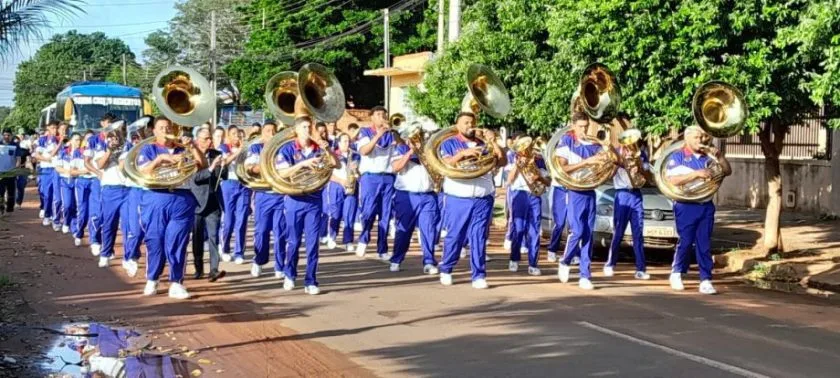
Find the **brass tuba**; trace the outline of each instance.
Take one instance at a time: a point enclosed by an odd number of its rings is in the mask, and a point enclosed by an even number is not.
[[[191,128],[209,120],[214,116],[214,106],[216,98],[208,81],[196,71],[187,67],[175,66],[170,66],[157,75],[153,84],[153,95],[156,103],[161,112],[172,121],[176,131],[174,135],[167,136],[171,139],[178,139],[181,133],[181,127]],[[123,170],[124,175],[139,185],[151,189],[171,189],[181,186],[197,172],[198,166],[190,151],[193,146],[176,144],[188,150],[181,154],[182,160],[176,164],[158,167],[149,178],[138,170],[136,163],[137,155],[144,146],[154,141],[154,136],[145,139],[133,146],[127,154]]]
[[[571,130],[571,126],[565,126],[556,131],[545,145],[544,151],[545,161],[553,179],[568,189],[584,191],[594,189],[606,182],[615,174],[618,158],[610,143],[611,137],[609,129],[602,126],[598,128],[605,133],[601,138],[585,134],[581,139],[590,143],[601,145],[602,149],[597,156],[600,163],[596,166],[583,168],[569,175],[560,167],[556,151],[563,136]],[[571,112],[584,112],[593,121],[602,125],[613,120],[617,114],[621,98],[620,88],[615,77],[607,67],[598,63],[587,66],[582,75],[578,87],[572,97]]]
[[[422,152],[426,142],[423,128],[421,124],[415,121],[402,127],[398,131],[399,137],[403,142],[412,147],[420,163],[426,170],[431,179],[433,191],[440,192],[442,188],[443,177],[434,170],[429,168],[429,165],[425,155]]]
[[[542,180],[542,175],[536,164],[536,159],[540,152],[544,147],[545,143],[541,136],[537,138],[523,137],[516,140],[511,149],[519,156],[524,157],[525,162],[521,164],[519,158],[515,162],[518,174],[522,176],[534,196],[541,196],[548,188]]]
[[[299,195],[311,193],[320,189],[329,182],[333,169],[339,165],[333,154],[326,151],[318,157],[319,161],[314,169],[301,169],[292,176],[285,178],[280,176],[275,162],[278,151],[284,145],[294,140],[296,136],[294,127],[289,127],[276,134],[264,147],[260,156],[260,168],[263,178],[275,192],[290,195]],[[298,95],[295,101],[293,123],[295,118],[311,115],[316,119],[328,122],[335,122],[343,115],[345,101],[343,89],[335,76],[328,72],[324,66],[312,62],[303,66],[298,73],[296,82]],[[317,133],[313,133],[313,138],[318,138]]]
[[[406,120],[406,118],[403,114],[399,113],[394,113],[396,114],[391,115],[389,119],[389,124],[390,124],[392,128],[400,128]]]
[[[441,176],[453,179],[471,179],[483,176],[496,168],[497,162],[495,150],[501,148],[492,140],[486,140],[477,133],[476,137],[484,142],[485,151],[477,157],[460,161],[457,166],[450,166],[440,156],[440,144],[458,133],[454,126],[439,130],[430,136],[423,150],[427,170]],[[501,118],[505,117],[511,110],[510,99],[506,88],[498,77],[489,67],[479,64],[472,64],[467,71],[467,80],[468,92],[462,100],[461,111],[478,115],[481,110],[494,117]]]
[[[747,104],[742,93],[736,88],[726,83],[713,81],[702,85],[695,93],[692,100],[692,112],[697,125],[713,138],[727,138],[738,134],[743,130],[749,113]],[[709,161],[707,168],[711,173],[710,178],[703,180],[696,180],[680,186],[671,185],[667,176],[667,163],[670,159],[671,154],[681,152],[685,145],[684,139],[672,143],[663,151],[655,163],[653,173],[658,187],[664,195],[676,201],[689,202],[704,202],[710,200],[719,188],[725,175],[717,159],[713,155],[708,155]],[[710,138],[704,145],[710,146]]]

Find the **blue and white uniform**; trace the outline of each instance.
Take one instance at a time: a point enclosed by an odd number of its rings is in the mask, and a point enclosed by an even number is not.
[[[439,240],[439,232],[437,228],[440,217],[438,195],[434,192],[432,179],[415,154],[413,153],[403,170],[398,173],[394,184],[396,191],[394,199],[394,206],[396,217],[396,231],[394,245],[394,252],[390,263],[401,264],[406,255],[415,227],[419,227],[423,257],[423,265],[437,265],[434,255],[434,250]],[[394,159],[400,159],[411,151],[406,144],[399,144],[395,150]]]
[[[444,228],[448,231],[444,241],[444,250],[439,269],[441,273],[450,274],[460,258],[460,252],[465,243],[469,242],[471,255],[470,262],[473,281],[486,278],[486,242],[492,217],[495,188],[492,171],[475,179],[457,179],[445,178],[443,184],[443,191],[446,195],[445,204],[446,214]],[[452,157],[462,150],[484,145],[481,140],[470,140],[460,135],[456,135],[442,142],[440,146],[440,153],[442,157],[447,158]]]
[[[147,190],[143,193],[140,204],[141,216],[141,225],[145,231],[144,241],[147,248],[147,254],[146,275],[147,281],[158,281],[166,262],[169,262],[169,282],[182,284],[186,263],[186,251],[194,221],[196,202],[195,198],[186,185],[172,190]],[[153,143],[145,145],[139,152],[137,159],[137,166],[141,168],[155,160],[159,155],[185,153],[183,148],[170,148],[164,145]]]
[[[307,257],[306,273],[304,282],[306,286],[318,286],[316,275],[318,266],[319,252],[320,217],[322,210],[322,189],[312,193],[303,195],[287,195],[285,201],[287,251],[286,252],[287,258],[284,271],[286,279],[293,281],[296,279],[299,256],[299,248],[304,234],[306,235],[305,246]],[[302,146],[295,140],[286,143],[279,148],[275,161],[276,166],[280,169],[287,168],[306,160],[314,158],[328,152],[322,151],[318,145],[311,141],[308,146]]]
[[[112,152],[109,159],[104,165],[100,165],[98,160],[106,154],[106,148],[95,151],[93,165],[102,172],[101,185],[101,231],[102,235],[100,257],[110,257],[114,254],[114,250],[117,234],[120,227],[120,219],[127,217],[127,207],[128,189],[125,185],[125,178],[119,165],[121,158],[121,151]],[[123,235],[127,235],[127,227],[123,221]],[[124,253],[124,258],[128,257]]]
[[[511,195],[510,188],[507,184],[507,178],[515,165],[516,153],[509,149],[506,153],[508,163],[503,168],[503,179],[502,183],[505,187],[507,216],[507,229],[505,235],[505,240],[509,242],[512,238],[513,227],[512,226],[513,219],[511,215]]]
[[[527,243],[529,267],[536,268],[538,264],[542,213],[542,196],[534,195],[522,174],[518,174],[511,184],[509,190],[510,217],[511,221],[509,225],[511,238],[510,260],[516,262],[521,261],[520,248],[523,243]],[[541,156],[537,156],[534,161],[543,178],[548,175],[545,163]]]
[[[74,238],[81,239],[85,236],[85,229],[88,225],[90,215],[89,211],[91,198],[91,185],[96,176],[88,171],[84,164],[85,149],[81,148],[74,151],[71,162],[71,167],[83,173],[76,177],[75,184],[76,218],[78,226],[74,231]]]
[[[574,256],[580,256],[580,277],[586,279],[591,278],[590,269],[592,244],[596,209],[596,195],[594,190],[579,191],[575,190],[567,190],[567,218],[569,222],[570,230],[561,264],[569,266]],[[576,164],[599,153],[602,149],[601,145],[584,140],[579,140],[573,132],[569,132],[561,138],[556,151],[556,156],[565,158],[569,164]],[[579,177],[585,174],[591,168],[582,168],[570,174],[574,177]]]
[[[550,240],[548,247],[548,252],[556,254],[560,251],[560,247],[563,229],[566,227],[568,194],[566,188],[559,184],[556,180],[552,179],[552,184],[550,189],[551,193],[551,199],[553,223],[554,223]]]
[[[42,158],[50,159],[47,161],[39,161],[38,168],[38,190],[41,201],[45,219],[52,219],[54,215],[54,204],[55,198],[60,196],[60,193],[55,192],[53,188],[53,178],[55,174],[53,159],[58,153],[58,139],[54,136],[49,136],[45,135],[40,137],[37,144],[36,151]]]
[[[62,200],[61,177],[58,171],[54,169],[52,178],[53,192],[53,225],[55,229],[58,229],[62,224],[64,208]],[[63,164],[61,161],[61,154],[67,147],[62,143],[63,137],[58,135],[57,139],[59,148],[56,154],[52,158],[52,162],[53,168]]]
[[[361,175],[360,180],[360,217],[362,225],[362,230],[358,241],[365,245],[369,244],[374,220],[378,215],[379,219],[377,243],[377,253],[381,256],[388,252],[387,238],[394,194],[394,182],[395,178],[391,165],[391,161],[396,142],[392,134],[388,132],[381,136],[371,152],[367,155],[361,155],[359,170]],[[367,145],[376,136],[376,129],[372,127],[365,127],[360,129],[357,146],[361,147]]]
[[[714,225],[715,207],[711,199],[703,203],[675,201],[673,206],[676,226],[679,238],[672,266],[672,273],[687,273],[690,262],[690,249],[694,246],[700,274],[701,281],[712,280],[713,259],[711,253],[711,237]],[[695,153],[686,148],[679,152],[672,153],[666,163],[666,177],[686,174],[706,168],[710,159],[707,155]],[[684,185],[700,184],[703,179],[698,179],[696,183],[688,183]]]
[[[628,222],[631,228],[636,269],[637,272],[646,272],[644,249],[643,222],[644,216],[643,195],[640,189],[632,187],[628,171],[619,165],[613,178],[613,184],[615,191],[613,218],[613,235],[607,260],[605,267],[614,267],[617,263],[619,250]],[[642,169],[646,171],[650,169],[647,153],[641,151]],[[615,152],[621,157],[623,146]]]
[[[269,256],[270,232],[274,234],[275,238],[274,250],[275,272],[283,272],[285,267],[287,236],[284,206],[286,195],[267,190],[254,190],[254,204],[255,218],[254,245],[255,255],[253,263],[260,266],[267,263]],[[246,157],[246,165],[254,165],[259,164],[261,154],[264,144],[260,142],[251,144]]]
[[[251,213],[251,199],[252,193],[251,189],[241,183],[236,174],[236,162],[232,161],[226,169],[227,175],[220,185],[221,186],[223,202],[223,215],[221,237],[221,253],[230,254],[231,250],[231,236],[235,237],[234,256],[239,257],[244,257],[244,252],[246,240],[247,221]],[[232,147],[228,144],[222,144],[220,147],[223,159],[226,159],[235,153]]]
[[[338,230],[342,220],[344,224],[342,244],[349,244],[354,242],[354,238],[353,229],[356,217],[357,207],[357,194],[349,195],[345,194],[345,187],[331,180],[326,186],[324,193],[324,210],[328,218],[327,226],[328,232],[328,236],[333,240],[337,239]],[[359,164],[360,158],[359,154],[351,150],[344,154],[337,152],[336,153],[342,166],[333,170],[333,176],[346,180],[347,178],[348,166],[352,164]],[[357,181],[355,193],[358,193],[358,183]]]
[[[124,260],[138,261],[141,257],[141,253],[140,249],[145,235],[140,218],[142,214],[141,204],[143,196],[145,192],[145,188],[126,177],[124,181],[128,194],[124,207],[123,220],[125,224],[123,228],[124,232]],[[124,161],[127,154],[133,146],[130,141],[126,143],[120,159]]]
[[[90,245],[97,246],[101,245],[102,235],[102,209],[101,180],[95,174],[90,183],[89,217],[89,223]],[[104,152],[106,148],[105,134],[101,133],[90,136],[87,141],[87,146],[84,151],[85,158],[94,158],[96,154]],[[95,162],[93,165],[96,166]]]
[[[56,167],[59,167],[67,173],[59,173],[60,179],[60,192],[62,207],[62,225],[72,231],[74,235],[77,233],[78,221],[76,212],[75,189],[76,179],[71,174],[73,156],[77,153],[78,150],[73,150],[69,147],[60,150]]]

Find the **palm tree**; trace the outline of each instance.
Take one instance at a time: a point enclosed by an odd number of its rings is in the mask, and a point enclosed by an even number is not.
[[[0,61],[7,61],[9,51],[19,51],[20,46],[33,39],[41,38],[41,29],[51,26],[46,14],[51,14],[61,17],[68,17],[83,11],[80,5],[84,4],[83,0],[0,0]]]

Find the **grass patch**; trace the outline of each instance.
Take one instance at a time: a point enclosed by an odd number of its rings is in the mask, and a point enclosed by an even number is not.
[[[765,279],[770,272],[770,268],[768,265],[761,263],[756,263],[752,268],[750,275],[753,279]]]

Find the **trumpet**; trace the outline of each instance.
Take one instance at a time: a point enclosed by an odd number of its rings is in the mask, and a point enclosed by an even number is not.
[[[540,196],[547,190],[547,186],[543,181],[542,176],[536,164],[536,159],[539,151],[543,149],[545,144],[544,140],[540,137],[533,139],[530,137],[522,137],[517,140],[511,148],[518,156],[523,158],[524,162],[519,159],[516,160],[516,166],[518,174],[522,175],[533,195]]]
[[[634,188],[640,188],[644,186],[647,180],[642,173],[643,169],[643,163],[641,157],[641,151],[637,143],[641,140],[641,132],[637,129],[628,129],[619,134],[618,141],[623,148],[622,159],[626,170],[630,179],[631,186]]]

